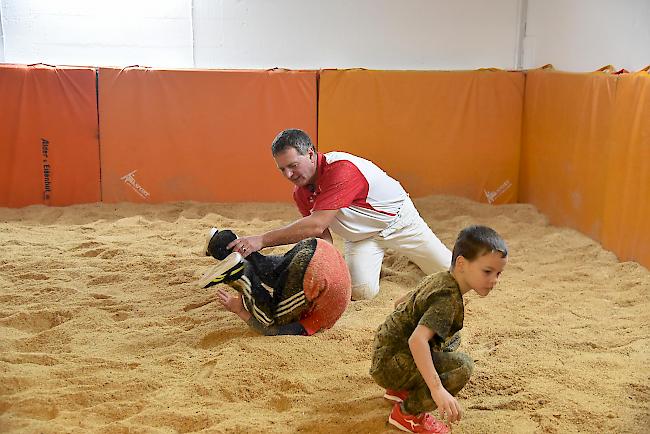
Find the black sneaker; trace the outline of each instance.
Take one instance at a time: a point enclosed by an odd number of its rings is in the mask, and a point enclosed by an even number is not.
[[[203,288],[207,288],[220,283],[225,283],[234,281],[242,277],[244,272],[244,261],[241,255],[237,252],[234,252],[229,255],[221,262],[209,268],[198,281],[199,286]]]
[[[228,255],[232,253],[232,249],[227,248],[228,244],[237,239],[237,236],[230,230],[219,230],[216,228],[211,228],[205,243],[205,252],[206,256],[211,256],[220,261],[223,261]]]

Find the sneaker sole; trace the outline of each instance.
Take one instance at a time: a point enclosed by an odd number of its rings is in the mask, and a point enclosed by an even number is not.
[[[206,240],[203,251],[204,251],[205,255],[206,256],[210,256],[210,254],[208,250],[209,244],[213,236],[218,232],[217,228],[214,228],[214,227],[210,229],[209,234]]]
[[[397,428],[402,431],[411,433],[415,431],[413,431],[406,428],[390,416],[389,417],[389,423]]]
[[[388,394],[384,394],[383,397],[388,400],[394,402],[398,403],[402,403],[403,401],[404,400],[396,396]]]
[[[201,288],[204,288],[216,278],[235,266],[242,261],[242,256],[238,252],[234,252],[229,255],[222,261],[218,264],[211,267],[204,273],[197,283]]]

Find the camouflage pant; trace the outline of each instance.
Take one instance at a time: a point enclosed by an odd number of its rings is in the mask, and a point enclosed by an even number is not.
[[[408,349],[396,353],[383,351],[380,349],[375,351],[370,373],[375,381],[383,388],[397,390],[407,390],[409,394],[403,405],[404,410],[410,414],[419,414],[426,411],[431,411],[435,409],[436,405],[432,398],[428,387],[418,369],[411,353]],[[456,395],[468,382],[473,370],[473,361],[467,354],[459,352],[452,352],[432,351],[432,359],[443,386],[451,395]]]

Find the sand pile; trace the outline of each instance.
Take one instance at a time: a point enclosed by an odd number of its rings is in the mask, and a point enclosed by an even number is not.
[[[208,227],[231,228],[241,235],[258,233],[289,222],[299,215],[291,204],[202,204],[189,202],[153,206],[97,204],[59,208],[35,206],[16,210],[0,208],[0,432],[150,433],[155,432],[375,433],[396,431],[385,423],[391,407],[368,374],[373,332],[391,310],[393,301],[416,284],[423,274],[404,258],[390,253],[384,263],[381,293],[375,300],[354,302],[334,328],[311,337],[265,337],[256,335],[214,301],[214,288],[200,289],[193,283],[213,260],[201,254]],[[459,397],[467,414],[453,433],[567,433],[582,432],[641,433],[650,431],[650,272],[636,263],[622,263],[590,239],[574,231],[548,226],[545,218],[529,205],[489,206],[454,197],[433,196],[415,201],[424,218],[449,247],[462,227],[475,223],[491,225],[504,236],[511,250],[510,262],[497,288],[485,300],[473,295],[467,297],[462,349],[475,359],[475,375]],[[264,251],[284,252],[287,247]]]

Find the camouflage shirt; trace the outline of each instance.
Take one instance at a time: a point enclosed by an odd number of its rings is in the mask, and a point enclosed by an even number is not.
[[[458,284],[449,271],[443,271],[425,277],[420,283],[395,310],[378,329],[375,341],[376,350],[383,350],[382,353],[388,352],[409,351],[408,339],[419,324],[425,326],[434,332],[434,336],[430,342],[431,349],[440,352],[446,340],[463,327],[464,307],[462,296]]]

